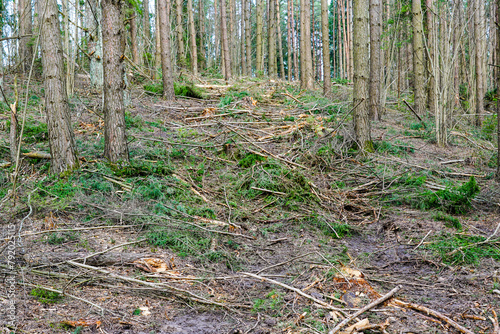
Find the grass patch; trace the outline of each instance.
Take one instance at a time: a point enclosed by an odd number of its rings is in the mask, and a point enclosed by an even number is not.
[[[66,242],[77,240],[78,238],[75,233],[68,232],[60,233],[54,232],[49,235],[46,240],[46,243],[52,245],[58,245],[62,244]]]
[[[51,304],[59,302],[63,299],[63,297],[60,293],[51,291],[41,288],[33,288],[30,293],[30,294],[36,298],[39,302],[47,304]]]
[[[308,223],[322,231],[324,235],[326,235],[335,239],[340,239],[346,236],[351,236],[355,231],[353,227],[349,225],[336,222],[328,222],[326,218],[318,215],[312,215],[308,217],[306,217],[301,221],[307,224]]]
[[[282,308],[284,304],[284,300],[285,292],[279,292],[274,288],[270,293],[268,293],[264,299],[255,299],[252,310],[254,313],[266,311],[274,311],[274,316],[279,316]]]
[[[426,248],[437,252],[441,257],[444,263],[456,265],[467,264],[478,264],[482,258],[491,258],[495,260],[500,260],[500,249],[494,240],[488,243],[481,244],[477,244],[486,240],[486,238],[479,236],[471,236],[459,234],[454,234],[444,233],[433,243],[426,246]],[[460,251],[450,254],[453,251],[461,247]]]
[[[401,155],[405,155],[408,153],[412,153],[415,151],[414,147],[410,144],[406,143],[396,140],[394,143],[386,141],[373,142],[374,148],[377,152],[391,155],[395,155],[399,156]]]
[[[462,226],[459,220],[459,219],[441,212],[438,212],[432,216],[433,219],[439,221],[443,221],[447,227],[454,228],[458,230],[462,230]]]
[[[265,161],[266,158],[259,155],[257,155],[253,153],[247,153],[238,163],[239,166],[243,168],[247,168],[252,166],[259,162]]]

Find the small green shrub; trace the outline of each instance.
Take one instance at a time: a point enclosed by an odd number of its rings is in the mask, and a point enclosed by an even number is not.
[[[48,140],[48,135],[47,124],[45,123],[41,123],[35,124],[31,122],[27,122],[25,126],[23,134],[23,138],[24,142],[29,143],[33,143],[42,142]],[[9,125],[10,127],[10,122]]]
[[[438,212],[431,217],[435,220],[436,220],[445,222],[445,226],[459,230],[461,230],[462,226],[458,218],[445,214],[441,212]]]
[[[256,154],[252,153],[247,153],[238,163],[240,167],[245,168],[251,167],[253,165],[259,162],[265,161],[266,158]]]
[[[50,234],[47,238],[46,243],[52,245],[57,245],[62,244],[69,241],[73,241],[78,239],[76,235],[76,234],[68,232],[59,233],[55,232]]]

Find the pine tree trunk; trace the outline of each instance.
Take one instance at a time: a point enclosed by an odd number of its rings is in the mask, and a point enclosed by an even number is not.
[[[321,0],[321,15],[322,37],[322,41],[323,63],[323,94],[327,97],[331,97],[332,93],[331,82],[330,55],[329,40],[328,13],[328,5],[327,0]]]
[[[22,36],[19,41],[19,58],[22,63],[21,67],[24,73],[28,73],[30,69],[32,61],[33,53],[33,48],[31,44],[32,36],[32,10],[31,1],[27,0],[18,0],[19,25],[19,29],[18,34]]]
[[[125,86],[124,79],[124,66],[123,62],[125,49],[124,28],[122,17],[122,0],[102,0],[102,18],[103,40],[103,49],[107,51],[103,54],[104,72],[104,115],[105,129],[104,133],[105,141],[104,156],[112,162],[116,162],[121,160],[128,161],[128,149],[126,139],[124,93]]]
[[[263,0],[256,0],[257,13],[256,22],[256,66],[257,76],[262,76],[264,68],[263,63],[263,35]]]
[[[183,0],[176,0],[176,21],[177,27],[176,25],[177,48],[177,63],[180,68],[186,68],[186,60],[184,46],[184,33],[182,21],[182,16]]]
[[[51,173],[61,173],[78,168],[79,164],[76,153],[73,133],[66,91],[64,76],[64,65],[62,55],[62,46],[60,32],[60,26],[58,16],[58,9],[56,0],[46,0],[45,5],[45,12],[41,33],[42,63],[45,94],[45,105],[47,117],[47,125],[49,136],[49,142],[51,157]]]
[[[151,47],[150,48],[151,38],[151,30],[150,19],[149,4],[149,0],[143,0],[143,21],[144,43],[144,52],[146,53],[150,53]]]
[[[380,105],[381,100],[380,96],[381,80],[381,68],[382,64],[381,59],[381,14],[382,16],[381,7],[381,0],[370,0],[370,73],[369,86],[370,108],[369,110],[370,118],[374,120],[380,120],[381,116]]]
[[[155,14],[156,12],[155,19],[155,57],[154,61],[153,78],[157,78],[156,77],[158,73],[158,69],[162,67],[162,63],[161,56],[162,58],[161,49],[161,39],[159,25],[160,27],[159,18],[159,9],[158,0],[155,0]]]
[[[269,9],[268,24],[268,73],[269,77],[273,78],[277,78],[276,43],[276,4],[275,0],[268,0]]]
[[[297,18],[295,15],[299,16],[294,12],[296,12],[294,8],[294,0],[290,0],[292,8],[291,7],[292,15],[292,35],[293,51],[294,49],[293,55],[293,59],[294,67],[295,71],[294,80],[300,80],[299,58],[299,54],[298,49],[299,51],[297,40],[298,36],[297,29],[298,25],[297,24]]]
[[[226,12],[226,5],[225,0],[221,0],[220,6],[221,28],[221,36],[223,53],[224,65],[224,74],[226,82],[231,78],[231,60],[229,46],[229,40],[227,35]]]
[[[235,17],[235,0],[229,0],[226,2],[229,8],[227,8],[229,15],[228,38],[231,61],[231,73],[238,73],[237,66],[238,63],[237,58],[237,54],[236,37],[235,30],[236,32]]]
[[[196,34],[194,20],[194,15],[192,3],[192,0],[187,0],[188,14],[189,28],[190,32],[190,36],[191,58],[191,69],[193,74],[196,75],[198,74],[197,49],[196,40]]]
[[[311,90],[313,89],[312,66],[311,43],[310,24],[310,2],[307,0],[301,0],[300,5],[300,25],[301,23],[300,33],[301,71],[301,89]]]
[[[426,110],[426,95],[425,84],[424,61],[423,31],[423,28],[421,0],[413,0],[412,5],[413,42],[413,65],[414,79],[415,111],[420,115],[424,115]]]
[[[206,69],[206,61],[205,44],[204,39],[205,41],[205,21],[206,21],[204,8],[204,4],[203,0],[199,0],[198,3],[198,50],[197,54],[199,59],[198,66],[199,69]]]
[[[429,76],[428,85],[428,100],[429,112],[434,115],[436,112],[436,96],[435,92],[436,78],[434,69],[432,64],[436,61],[435,56],[436,53],[435,48],[435,42],[436,34],[434,20],[434,0],[426,0],[426,4],[427,10],[426,14],[427,28],[427,39],[428,55],[428,59],[427,63]]]
[[[278,54],[280,62],[280,76],[283,80],[285,78],[284,61],[283,53],[281,28],[280,19],[280,4],[279,0],[275,0],[276,17],[275,22],[276,20],[277,34],[278,50]]]
[[[291,5],[291,0],[287,0],[287,16],[288,14],[287,21],[287,40],[288,50],[287,54],[288,80],[292,81],[293,66],[292,65],[292,53],[293,49],[292,44],[292,29],[293,13]]]
[[[497,160],[496,181],[500,183],[500,122],[497,121]],[[497,56],[496,61],[496,65],[500,67],[500,28],[497,26],[495,30],[496,32],[496,52]],[[496,0],[496,22],[500,22],[500,0]],[[497,74],[496,81],[497,94],[500,94],[500,70],[497,69],[496,76]],[[500,101],[497,100],[497,120],[500,120]]]
[[[101,23],[102,17],[102,13],[100,0],[88,0],[86,3],[86,20],[88,31],[88,53],[91,57],[90,62],[90,78],[91,86],[98,90],[102,90],[103,84],[103,74],[102,51],[102,28]]]
[[[252,76],[252,65],[251,44],[251,30],[250,13],[251,1],[246,1],[246,4],[244,9],[245,21],[245,30],[246,52],[246,65],[247,67],[246,72],[248,76]]]
[[[159,26],[158,28],[160,36],[161,67],[162,69],[163,91],[163,96],[166,100],[171,101],[175,100],[175,95],[173,81],[173,75],[171,58],[170,27],[169,17],[167,9],[168,5],[168,0],[157,0],[158,6],[158,12]]]
[[[134,64],[139,65],[140,63],[139,53],[138,48],[138,29],[137,25],[136,12],[133,6],[134,5],[130,5],[130,16],[131,14],[130,21],[130,36],[131,46],[132,56],[132,60]]]
[[[474,0],[475,7],[474,14],[474,23],[476,51],[475,55],[476,77],[476,110],[475,123],[477,127],[481,126],[484,112],[484,103],[483,101],[485,93],[485,76],[484,63],[485,53],[484,42],[485,38],[484,21],[484,4],[482,0]]]
[[[246,56],[245,58],[246,45],[245,40],[246,34],[245,23],[246,25],[245,14],[246,1],[242,0],[241,3],[241,12],[240,37],[241,69],[241,73],[243,76],[248,75],[247,73]]]
[[[355,108],[354,113],[354,125],[356,137],[359,148],[362,152],[373,151],[373,145],[371,141],[371,136],[369,116],[369,58],[369,38],[368,34],[369,16],[369,10],[368,1],[364,0],[354,0],[353,11],[354,16],[353,39],[353,61],[354,77],[353,104]]]

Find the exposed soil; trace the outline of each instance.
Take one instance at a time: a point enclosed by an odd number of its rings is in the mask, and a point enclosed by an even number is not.
[[[170,226],[171,222],[150,209],[161,200],[149,200],[127,195],[130,191],[118,183],[129,180],[114,175],[113,191],[103,199],[85,189],[62,206],[57,195],[48,193],[44,203],[37,194],[46,175],[40,168],[45,162],[24,161],[21,170],[24,179],[14,206],[11,199],[2,203],[1,223],[22,225],[22,237],[16,253],[16,326],[19,333],[77,333],[75,326],[64,325],[68,321],[85,320],[80,333],[326,333],[345,317],[401,284],[397,298],[437,311],[475,333],[493,333],[492,311],[500,311],[498,284],[500,263],[490,257],[479,258],[476,263],[451,263],[429,248],[439,236],[461,234],[489,237],[494,246],[499,240],[493,234],[500,221],[498,213],[498,188],[488,176],[494,171],[486,165],[493,150],[485,141],[457,136],[448,148],[440,148],[426,139],[402,134],[412,120],[411,114],[389,109],[382,122],[373,122],[373,139],[411,148],[397,155],[375,153],[367,159],[344,154],[351,140],[349,122],[334,130],[344,138],[328,144],[338,156],[315,154],[326,143],[320,138],[336,128],[342,117],[337,115],[335,124],[326,124],[329,114],[309,112],[279,94],[286,84],[260,82],[241,85],[238,89],[248,91],[250,96],[237,99],[225,109],[219,109],[219,97],[227,92],[215,83],[209,100],[179,99],[173,104],[139,91],[133,91],[129,117],[139,119],[141,124],[129,131],[131,152],[136,152],[132,160],[153,160],[145,154],[154,139],[167,148],[182,150],[183,157],[174,159],[176,183],[171,186],[188,194],[183,205],[211,208],[221,225],[184,212],[184,218],[214,232],[205,232],[209,251],[221,258],[200,257],[139,240],[149,236],[152,224]],[[406,204],[396,205],[386,202],[391,189],[385,185],[395,181],[401,173],[419,173],[423,171],[438,179],[450,179],[457,184],[465,183],[473,174],[482,188],[467,214],[455,215],[463,227],[460,231],[432,218],[433,212],[420,211]],[[358,320],[368,318],[370,324],[386,324],[362,331],[366,333],[452,333],[459,332],[444,320],[388,301],[359,316]],[[100,98],[82,83],[80,98],[72,100],[72,115],[78,141],[82,142],[82,169],[102,174],[95,162],[103,161],[96,148],[102,137],[102,122],[98,121]],[[40,264],[40,258],[70,252],[89,255],[128,243],[112,251],[145,254],[167,265],[166,270],[157,272],[143,262],[128,263],[117,258],[116,263],[98,267],[107,273],[63,263]],[[261,196],[241,196],[244,177],[258,178],[263,161],[244,169],[238,165],[247,152],[256,152],[285,166],[287,171],[279,176],[289,188],[263,189]],[[286,284],[343,311],[332,311],[281,286],[247,276],[246,272]],[[70,294],[51,304],[31,294],[37,286],[55,289]],[[290,194],[301,179],[288,177],[298,170],[309,181],[307,196],[297,190],[297,196],[291,199]],[[59,234],[63,242],[47,242],[54,229],[79,229],[77,233]],[[119,277],[133,278],[145,282],[166,284],[163,289],[123,280]],[[2,289],[0,296],[1,309],[8,307],[7,293]],[[315,216],[336,225],[320,229]],[[0,245],[2,265],[7,265],[4,241]],[[344,224],[351,227],[346,235],[336,230]],[[339,97],[348,94],[348,88],[339,87]],[[253,100],[254,90],[262,91],[259,101]],[[12,236],[7,229],[2,229],[2,239]],[[6,278],[13,273],[2,267],[2,275]],[[294,124],[284,122],[283,117],[294,117]],[[1,313],[0,323],[7,324],[6,314]],[[346,186],[333,187],[341,179]],[[0,139],[7,140],[7,132],[2,132]],[[34,114],[33,119],[42,121],[41,115]],[[5,326],[2,330],[7,334],[12,328]],[[461,160],[452,164],[441,164],[452,160]],[[36,199],[28,201],[28,193]]]

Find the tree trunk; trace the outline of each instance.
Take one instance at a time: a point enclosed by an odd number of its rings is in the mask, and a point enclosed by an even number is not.
[[[478,127],[482,125],[482,116],[484,112],[484,103],[483,101],[485,93],[485,74],[484,65],[485,51],[484,42],[485,38],[484,19],[484,2],[481,0],[474,0],[475,7],[474,14],[474,23],[475,37],[474,41],[476,45],[475,61],[476,69],[476,110],[475,123]]]
[[[412,5],[413,42],[413,58],[414,80],[414,93],[415,111],[420,115],[424,115],[426,110],[425,80],[424,67],[424,57],[423,34],[423,30],[421,0],[413,0]]]
[[[435,48],[436,28],[434,22],[434,0],[426,0],[426,4],[427,10],[426,14],[427,28],[427,39],[428,55],[428,59],[427,63],[429,76],[428,87],[428,105],[430,114],[436,114],[436,100],[435,87],[437,79],[435,75],[436,74],[432,66],[433,62],[436,61],[435,56],[436,52]]]
[[[102,28],[101,23],[102,17],[102,13],[100,0],[89,0],[85,2],[86,6],[86,20],[88,31],[88,53],[90,56],[90,78],[91,86],[98,90],[102,90],[103,84],[103,74],[102,51]]]
[[[257,76],[262,76],[264,71],[263,56],[263,6],[264,0],[256,0],[257,13],[256,24],[256,66]]]
[[[92,266],[110,266],[118,264],[123,264],[131,263],[142,258],[148,258],[155,257],[155,255],[144,253],[109,252],[86,258],[85,263]],[[35,266],[41,265],[48,266],[76,259],[80,259],[92,255],[91,253],[79,252],[43,252],[35,254],[31,253],[24,256],[25,261]]]
[[[225,67],[224,74],[226,82],[231,78],[231,60],[229,46],[229,42],[227,34],[226,15],[226,5],[225,0],[221,0],[220,6],[221,26],[221,38],[222,42],[223,56]]]
[[[251,30],[250,13],[251,1],[246,1],[246,4],[244,8],[245,24],[245,30],[246,52],[246,65],[247,67],[246,72],[248,76],[252,76],[252,66],[251,45]]]
[[[228,31],[229,35],[228,38],[230,54],[231,59],[230,63],[232,67],[231,69],[231,73],[238,73],[237,64],[238,64],[237,57],[236,35],[235,33],[236,29],[235,20],[235,0],[229,0],[227,1],[229,16],[229,22]]]
[[[170,30],[170,26],[169,17],[167,9],[167,4],[168,0],[157,0],[158,5],[159,33],[161,57],[161,62],[163,86],[163,97],[167,100],[172,101],[175,99],[175,95],[173,82],[173,78],[171,57]]]
[[[240,38],[241,68],[241,73],[243,76],[248,75],[247,73],[246,56],[245,58],[246,45],[245,40],[246,34],[245,23],[246,25],[245,14],[246,1],[242,0],[241,3],[241,11]]]
[[[293,66],[292,65],[292,53],[293,49],[292,44],[292,29],[293,13],[291,5],[291,0],[287,0],[287,37],[287,57],[288,77],[288,81],[292,81]]]
[[[184,46],[184,34],[182,22],[182,16],[183,0],[176,0],[176,21],[177,27],[176,25],[177,47],[177,63],[180,68],[185,68],[186,64],[186,60]]]
[[[321,15],[322,37],[322,41],[323,63],[323,94],[327,97],[331,97],[332,93],[331,82],[330,57],[329,40],[328,13],[328,5],[327,0],[321,0]]]
[[[144,52],[146,53],[150,53],[151,47],[150,48],[151,38],[151,28],[150,21],[149,4],[149,0],[143,0],[143,21],[144,43]]]
[[[18,0],[19,27],[18,35],[27,37],[20,38],[19,43],[19,59],[22,63],[21,67],[24,73],[28,73],[30,69],[32,61],[33,51],[32,42],[31,44],[32,36],[32,10],[31,1],[27,0]]]
[[[369,81],[369,38],[368,34],[369,16],[369,10],[368,1],[364,0],[354,0],[353,12],[354,16],[353,39],[354,45],[353,49],[354,81],[353,99],[354,111],[354,125],[356,137],[359,148],[362,152],[373,151],[373,145],[371,139],[371,134],[369,118],[369,103],[368,99]]]
[[[273,78],[277,78],[276,43],[276,4],[275,0],[268,0],[269,9],[268,22],[268,73],[269,77]]]
[[[196,38],[196,34],[194,20],[194,15],[192,3],[192,0],[187,0],[188,14],[189,28],[190,32],[190,36],[191,58],[191,69],[193,74],[196,75],[198,74],[197,51]]]
[[[381,0],[370,0],[370,70],[369,91],[370,103],[369,110],[370,118],[374,120],[380,120],[381,116],[380,106],[381,98],[380,90],[381,86],[381,69],[382,65],[381,58],[381,18],[382,14],[381,10]]]
[[[105,141],[104,156],[112,162],[127,161],[129,160],[125,129],[125,117],[124,94],[125,85],[124,78],[125,71],[123,62],[125,49],[124,28],[122,16],[122,0],[102,0],[103,50],[107,51],[103,54],[104,72],[104,116],[105,128],[104,133]]]
[[[497,114],[497,160],[496,181],[500,183],[500,123],[498,120],[500,120],[500,102],[497,98],[497,111],[496,109]],[[496,61],[496,65],[500,67],[500,29],[497,25],[496,30],[496,52],[497,56]],[[500,0],[496,0],[496,22],[500,22]],[[497,69],[496,86],[497,90],[497,94],[500,94],[500,70]]]
[[[42,61],[45,96],[45,105],[47,117],[47,125],[49,136],[49,142],[51,157],[51,173],[63,173],[78,168],[79,164],[76,153],[73,133],[66,91],[65,82],[63,78],[64,68],[61,38],[60,35],[60,26],[58,16],[58,9],[56,0],[46,0],[45,12],[41,32]]]
[[[198,0],[198,27],[199,25],[198,32],[198,50],[197,54],[199,59],[198,68],[205,69],[206,67],[206,62],[205,43],[204,41],[205,37],[205,22],[206,20],[204,8],[204,4],[203,0]]]
[[[278,53],[278,54],[280,62],[280,76],[283,80],[285,77],[284,62],[283,51],[282,42],[282,38],[280,18],[280,4],[279,0],[275,0],[276,2],[275,1],[276,18],[275,18],[277,30]]]
[[[140,63],[139,53],[138,48],[138,31],[136,15],[137,14],[133,5],[131,3],[130,6],[130,36],[131,46],[132,56],[132,60],[134,64],[139,65]]]
[[[295,71],[294,80],[299,80],[300,75],[299,68],[299,56],[297,38],[298,38],[297,33],[297,20],[295,14],[298,16],[299,15],[295,13],[294,4],[294,0],[290,0],[291,2],[292,22],[292,32],[293,54],[293,59],[294,67]]]
[[[312,64],[311,45],[310,22],[310,4],[309,0],[301,0],[300,5],[301,16],[300,20],[301,28],[300,34],[301,36],[300,40],[301,54],[301,89],[311,90],[313,89]]]

